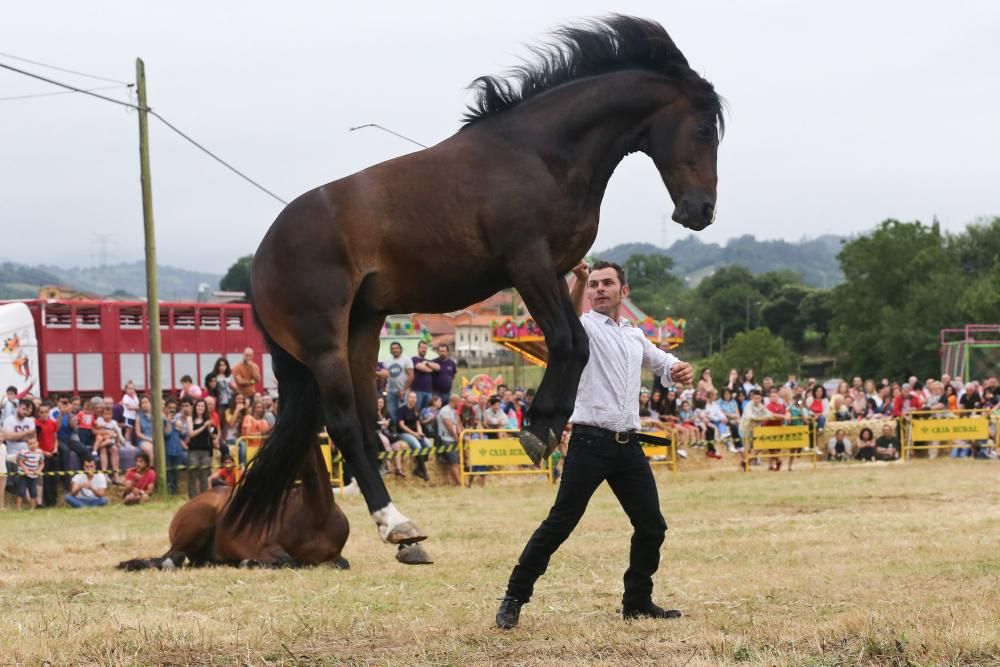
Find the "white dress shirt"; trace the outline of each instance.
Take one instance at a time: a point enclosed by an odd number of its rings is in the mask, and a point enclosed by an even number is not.
[[[623,317],[616,322],[609,317],[593,310],[581,315],[580,320],[589,337],[590,355],[580,381],[573,414],[570,418],[570,423],[590,425],[617,431],[639,429],[639,394],[641,382],[641,369],[645,366],[661,377],[668,387],[670,382],[670,368],[678,359],[654,346],[639,329]]]

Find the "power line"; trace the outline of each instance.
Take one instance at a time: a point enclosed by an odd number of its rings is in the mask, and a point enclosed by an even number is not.
[[[426,149],[429,147],[417,141],[399,133],[375,123],[369,123],[363,125],[349,128],[349,131],[354,131],[365,128],[372,127],[379,129],[394,135],[407,141]]]
[[[36,79],[67,89],[74,92],[81,93],[106,101],[138,111],[145,111],[159,120],[174,132],[189,142],[197,148],[252,185],[283,204],[287,206],[288,202],[284,200],[234,167],[168,121],[161,115],[148,107],[144,109],[134,104],[118,100],[84,89],[50,79],[0,62],[0,67]]]
[[[19,100],[60,95],[74,94],[78,91],[72,91],[68,90],[54,92],[29,94],[14,96],[0,97],[0,101],[8,101]],[[91,92],[102,91],[121,88],[122,86],[117,85],[113,86],[109,86],[87,89],[87,92]],[[132,84],[128,84],[128,88],[132,86]]]
[[[0,52],[0,56],[27,63],[63,72],[98,80],[125,85],[133,85],[128,82],[110,78],[89,74],[75,70],[60,67],[43,63],[6,53]]]

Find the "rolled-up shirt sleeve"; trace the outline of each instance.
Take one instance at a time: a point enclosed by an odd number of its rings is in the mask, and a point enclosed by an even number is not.
[[[673,364],[679,361],[677,357],[660,349],[655,346],[647,339],[643,337],[643,357],[642,366],[650,370],[661,378],[661,383],[664,387],[668,387],[672,385],[672,379],[670,374],[670,370]]]

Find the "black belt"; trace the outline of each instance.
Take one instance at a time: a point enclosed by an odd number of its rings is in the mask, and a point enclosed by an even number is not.
[[[620,445],[639,444],[644,443],[662,446],[668,446],[673,443],[670,439],[652,435],[644,432],[632,430],[617,431],[584,424],[573,424],[573,434],[589,436],[607,440]]]

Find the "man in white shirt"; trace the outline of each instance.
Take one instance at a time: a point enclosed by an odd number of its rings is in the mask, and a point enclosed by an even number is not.
[[[666,529],[652,472],[639,443],[639,393],[643,366],[673,383],[686,384],[694,379],[691,367],[652,345],[638,328],[621,316],[621,301],[630,293],[622,269],[616,264],[601,261],[590,270],[583,262],[574,269],[577,280],[571,296],[578,315],[582,310],[584,288],[594,309],[579,318],[589,338],[590,356],[583,372],[572,417],[573,430],[557,497],[548,516],[531,537],[511,575],[506,592],[496,615],[496,625],[503,630],[517,626],[521,606],[530,600],[536,580],[544,573],[551,557],[576,526],[598,486],[606,480],[634,526],[629,567],[624,576],[623,616],[627,618],[676,618],[682,614],[676,610],[665,610],[652,603],[652,576],[658,568],[659,552]]]
[[[64,498],[67,505],[73,508],[103,506],[108,504],[106,493],[108,485],[106,476],[102,473],[96,471],[96,464],[92,459],[83,463],[84,472],[76,474],[71,481],[71,491]]]

